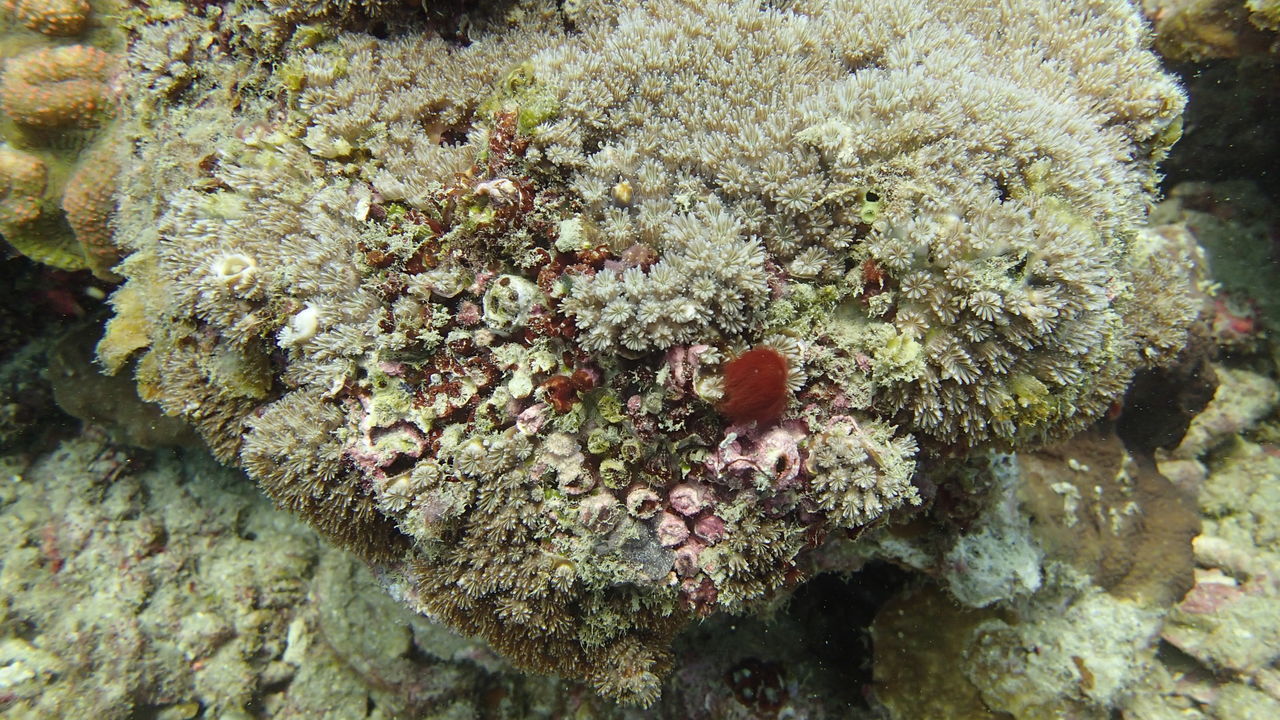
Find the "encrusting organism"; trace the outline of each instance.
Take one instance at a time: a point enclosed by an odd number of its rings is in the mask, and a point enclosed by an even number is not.
[[[787,386],[788,360],[779,352],[767,346],[759,346],[746,351],[724,365],[723,369],[724,383],[724,398],[717,408],[735,424],[757,423],[761,425],[768,425],[775,422],[782,416],[788,401],[788,390]]]
[[[1157,285],[1133,277],[1165,254],[1136,242],[1157,178],[1156,165],[1177,135],[1184,94],[1149,52],[1143,22],[1128,1],[944,2],[842,0],[759,4],[668,0],[574,3],[570,22],[550,0],[529,0],[474,10],[445,39],[438,16],[404,18],[392,34],[362,32],[361,17],[392,11],[388,4],[248,2],[256,22],[222,26],[237,42],[205,44],[211,18],[141,23],[130,47],[123,126],[131,154],[120,166],[116,237],[131,254],[114,268],[126,278],[100,354],[117,368],[134,349],[140,392],[198,428],[219,458],[242,466],[276,500],[373,564],[391,591],[414,609],[486,640],[521,667],[584,681],[612,700],[651,705],[673,663],[670,639],[694,617],[768,608],[815,570],[815,549],[910,516],[936,496],[914,477],[920,460],[994,447],[1022,447],[1067,434],[1100,416],[1137,369],[1168,360],[1193,317],[1188,274],[1173,266]],[[295,32],[296,17],[313,18],[325,32]]]

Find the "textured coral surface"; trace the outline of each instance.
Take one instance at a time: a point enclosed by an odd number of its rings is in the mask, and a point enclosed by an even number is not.
[[[27,28],[50,36],[73,36],[79,34],[85,27],[91,11],[90,4],[87,0],[7,0],[4,4],[6,10]]]
[[[34,50],[9,61],[0,80],[0,105],[8,116],[21,125],[44,129],[96,127],[111,111],[109,82],[113,73],[113,59],[109,53],[89,45],[72,45]]]
[[[281,13],[246,0],[226,11],[215,5],[138,12],[127,64],[115,241],[133,253],[115,269],[126,278],[101,353],[106,365],[135,369],[141,396],[192,422],[221,460],[243,466],[277,502],[376,565],[386,586],[413,608],[486,640],[520,666],[583,680],[608,698],[649,705],[673,662],[670,639],[694,617],[768,607],[818,569],[832,544],[907,517],[949,489],[916,473],[949,455],[1031,445],[1067,435],[1101,416],[1137,371],[1169,360],[1198,309],[1185,249],[1141,230],[1163,155],[1177,135],[1184,96],[1148,50],[1143,23],[1129,3],[713,2],[517,3],[461,14],[376,3],[306,3]]]
[[[114,115],[118,94],[119,48],[123,42],[116,0],[59,0],[8,0],[3,4],[8,22],[0,34],[0,152],[6,157],[0,172],[0,185],[7,185],[5,211],[0,213],[0,232],[6,245],[34,260],[65,270],[90,269],[100,280],[119,281],[109,269],[122,255],[113,240],[110,217],[115,205],[114,154],[123,148],[102,138]],[[39,183],[14,176],[16,157],[41,165]],[[17,203],[23,204],[21,218],[11,213]]]

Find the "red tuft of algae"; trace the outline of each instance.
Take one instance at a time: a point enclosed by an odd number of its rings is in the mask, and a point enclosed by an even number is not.
[[[745,352],[726,364],[724,368],[724,398],[718,406],[718,410],[735,424],[746,424],[754,421],[761,426],[770,425],[778,421],[786,408],[788,400],[787,378],[789,369],[787,359],[775,349],[765,346],[758,346]]]

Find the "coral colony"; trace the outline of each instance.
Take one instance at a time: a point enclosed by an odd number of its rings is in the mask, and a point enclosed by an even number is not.
[[[220,459],[244,467],[276,501],[376,566],[387,588],[414,609],[487,641],[522,667],[584,680],[608,698],[648,705],[672,664],[671,637],[698,615],[758,609],[805,580],[824,541],[864,534],[927,507],[934,485],[914,479],[921,460],[1059,439],[1101,416],[1137,370],[1169,360],[1195,312],[1186,271],[1140,230],[1158,177],[1155,166],[1178,135],[1183,93],[1158,65],[1137,12],[1123,0],[1020,2],[821,1],[557,3],[529,0],[475,13],[448,27],[413,3],[244,1],[176,12],[136,10],[123,94],[115,243],[128,253],[100,357],[111,370],[135,373],[141,394],[194,424]],[[75,46],[13,65],[0,98],[27,119],[87,123],[104,59]],[[5,156],[10,187],[35,188],[33,163]],[[80,77],[74,99],[41,88],[62,73]],[[6,222],[21,222],[24,205],[11,199]]]
[[[34,260],[67,270],[89,269],[102,280],[120,280],[110,269],[122,256],[109,225],[115,202],[116,156],[109,130],[118,98],[116,82],[122,63],[116,50],[121,41],[120,32],[102,21],[92,22],[93,14],[88,0],[10,0],[3,5],[16,26],[6,37],[12,48],[24,48],[7,58],[0,76],[0,110],[5,120],[0,147],[0,233],[8,244]]]

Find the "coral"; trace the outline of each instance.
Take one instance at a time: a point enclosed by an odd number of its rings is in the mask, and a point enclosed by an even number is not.
[[[381,559],[394,558],[405,550],[404,539],[376,509],[371,495],[355,490],[347,477],[350,471],[342,465],[342,448],[333,434],[343,419],[338,412],[299,392],[285,396],[247,421],[241,459],[246,469],[277,502],[306,518],[322,533],[339,544],[358,545],[369,557]],[[298,446],[308,446],[313,450],[303,456],[292,451]]]
[[[588,63],[577,59],[578,50],[547,53],[548,81],[560,90],[559,118],[535,136],[552,162],[578,170],[571,180],[605,241],[620,248],[639,239],[678,256],[708,223],[692,224],[671,198],[689,190],[722,199],[717,225],[761,236],[774,261],[796,278],[842,276],[850,262],[871,261],[884,292],[877,292],[870,313],[909,337],[924,340],[925,370],[914,379],[885,383],[885,395],[911,427],[948,442],[1019,441],[1060,435],[1101,411],[1120,390],[1137,360],[1112,297],[1123,294],[1115,251],[1141,220],[1154,177],[1151,164],[1174,137],[1183,97],[1171,79],[1158,76],[1135,19],[1118,7],[1098,14],[1098,32],[1112,33],[1132,59],[1122,72],[1093,77],[970,74],[951,52],[927,53],[927,47],[960,47],[977,54],[985,28],[1024,28],[1028,42],[1002,40],[998,67],[1038,67],[1040,26],[966,9],[954,18],[919,7],[904,9],[903,26],[921,29],[895,46],[883,29],[866,29],[857,4],[841,10],[837,28],[864,39],[843,58],[820,54],[841,40],[823,41],[804,16],[747,13],[725,6],[698,11],[648,5],[584,35],[588,49],[602,54]],[[667,300],[672,284],[641,283],[646,276],[631,270],[634,291],[607,277],[572,286],[566,304],[594,350],[616,339],[634,349],[690,342],[681,309]],[[740,278],[698,295],[699,279],[669,274],[670,283],[685,283],[709,313],[688,313],[726,333],[736,333],[742,315],[717,312],[723,305],[743,302]],[[735,34],[769,35],[779,52],[743,60],[728,38]],[[1061,39],[1074,53],[1062,61],[1084,68],[1096,40],[1082,26]],[[1032,126],[1006,126],[980,107],[1014,107],[1040,120]],[[1104,116],[1120,119],[1125,131],[1100,133],[1086,129],[1079,119]],[[639,323],[622,307],[616,316],[604,312],[611,298],[630,298],[629,308],[654,307]],[[1099,175],[1086,157],[1132,157]],[[623,180],[633,188],[628,205],[620,206],[608,189]],[[695,25],[718,28],[714,38],[672,29]],[[740,253],[741,249],[724,234],[723,253]],[[731,98],[768,98],[767,102],[735,105]],[[900,67],[877,61],[911,58]],[[1078,104],[1062,104],[1063,93],[1078,98]],[[930,138],[903,145],[905,136]]]
[[[1271,31],[1276,30],[1277,9],[1273,0],[1143,0],[1142,4],[1148,16],[1152,18],[1156,29],[1156,48],[1169,59],[1198,62],[1218,58],[1236,58],[1275,54],[1280,47]]]
[[[1129,263],[1132,280],[1125,297],[1116,304],[1140,351],[1144,365],[1159,367],[1172,365],[1175,358],[1189,346],[1195,346],[1194,338],[1187,332],[1170,333],[1168,328],[1187,328],[1200,316],[1204,300],[1203,288],[1209,282],[1204,263],[1204,251],[1194,236],[1179,232],[1180,228],[1158,227],[1142,229],[1132,241]],[[1168,292],[1166,288],[1179,288],[1177,292]]]
[[[909,437],[895,437],[895,428],[876,422],[864,422],[866,429],[851,417],[834,416],[823,429],[811,436],[805,468],[811,473],[817,506],[828,513],[837,525],[851,528],[873,521],[886,511],[905,503],[917,505],[922,501],[911,482],[914,466],[915,442]]]
[[[5,9],[27,28],[50,36],[77,36],[86,26],[91,7],[87,0],[6,0]]]
[[[120,280],[110,269],[124,254],[114,243],[110,222],[115,207],[114,184],[116,168],[111,144],[101,144],[80,156],[68,179],[61,158],[52,158],[46,163],[47,154],[38,154],[0,145],[0,231],[6,241],[24,255],[36,261],[62,269],[77,270],[89,267],[99,278],[109,281]]]
[[[264,0],[265,5],[273,15],[287,22],[294,23],[325,18],[340,22],[356,20],[361,17],[384,18],[398,10],[416,5],[402,0]],[[439,3],[423,2],[420,7],[426,11]]]
[[[120,29],[108,13],[88,27],[89,4],[84,0],[6,0],[7,13],[30,29],[52,36],[85,35],[81,44],[49,44],[20,31],[11,35],[12,45],[0,74],[0,105],[6,117],[2,131],[8,148],[27,154],[43,168],[39,194],[26,219],[17,228],[7,219],[0,219],[0,230],[11,245],[33,260],[67,270],[91,269],[98,279],[113,282],[121,279],[109,270],[123,254],[110,242],[109,217],[114,206],[113,192],[118,140],[99,131],[115,114],[120,57],[107,49],[120,46]]]
[[[5,241],[24,255],[36,261],[62,269],[79,270],[85,266],[84,256],[63,224],[61,218],[47,200],[48,169],[46,163],[37,155],[5,146],[0,146],[0,231]]]
[[[620,345],[631,351],[646,351],[704,339],[715,328],[734,334],[747,329],[768,294],[763,252],[757,240],[743,234],[743,225],[719,207],[705,207],[694,213],[673,219],[665,226],[663,240],[669,250],[647,271],[637,267],[619,271],[607,270],[573,283],[562,310],[572,317],[583,333],[581,343],[588,351],[605,351]]]
[[[660,0],[572,7],[572,33],[552,2],[526,0],[467,13],[464,43],[442,40],[438,18],[407,20],[388,38],[321,24],[289,34],[250,1],[243,23],[222,16],[143,22],[131,46],[116,240],[132,253],[114,268],[126,279],[100,356],[121,370],[135,351],[141,394],[191,421],[222,460],[241,464],[273,498],[367,561],[408,606],[487,641],[522,668],[583,680],[609,699],[651,705],[673,663],[670,639],[695,617],[768,608],[815,570],[814,551],[830,538],[873,533],[934,497],[915,471],[943,450],[1034,443],[1065,434],[1098,417],[1139,367],[1166,361],[1185,331],[1185,275],[1171,271],[1151,297],[1136,297],[1134,275],[1165,254],[1135,241],[1156,178],[1154,164],[1175,136],[1183,96],[1147,51],[1140,21],[1126,2],[1026,5],[802,2],[773,6]],[[306,17],[332,17],[355,5],[301,3]],[[229,45],[197,40],[232,35]]]
[[[61,202],[62,208],[81,248],[87,264],[96,276],[108,280],[120,280],[110,269],[123,257],[123,250],[114,244],[111,223],[115,208],[115,193],[118,165],[113,155],[113,145],[106,143],[81,155],[77,169],[66,182]]]
[[[13,121],[21,125],[42,130],[98,127],[112,114],[115,95],[111,85],[117,60],[109,53],[92,46],[70,45],[32,50],[9,61],[0,77],[0,106]]]
[[[41,202],[47,179],[46,165],[37,157],[8,147],[0,148],[0,179],[3,183],[3,195],[0,201],[0,224],[5,236],[19,235],[22,227],[37,220],[41,213]]]
[[[0,455],[6,484],[0,491],[0,558],[3,562],[0,656],[7,718],[90,717],[119,720],[155,711],[168,718],[196,717],[201,711],[224,717],[248,717],[263,709],[274,717],[362,718],[370,705],[396,717],[546,716],[542,705],[553,703],[560,681],[521,677],[481,642],[464,639],[412,613],[390,598],[358,560],[326,544],[302,522],[281,513],[242,476],[199,452],[126,455],[86,434],[63,440],[49,452]],[[19,628],[35,630],[22,638]]]

